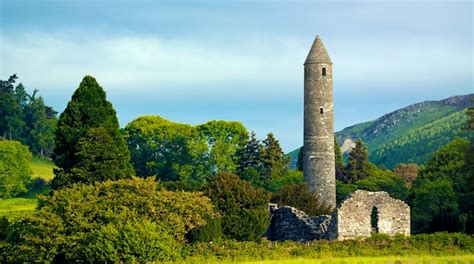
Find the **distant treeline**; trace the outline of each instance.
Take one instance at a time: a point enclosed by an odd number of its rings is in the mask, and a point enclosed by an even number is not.
[[[38,95],[39,90],[35,89],[32,94],[29,94],[22,83],[14,86],[17,79],[16,74],[11,76],[6,81],[0,80],[0,136],[4,139],[16,140],[29,147],[32,152],[36,155],[50,157],[51,153],[54,148],[54,133],[57,121],[57,113],[52,107],[45,105],[43,98]]]

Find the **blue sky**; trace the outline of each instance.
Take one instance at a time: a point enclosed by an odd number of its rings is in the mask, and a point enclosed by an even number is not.
[[[116,108],[122,127],[138,116],[148,114],[159,115],[174,121],[197,124],[216,119],[241,121],[249,130],[254,130],[261,139],[269,132],[273,132],[280,141],[285,151],[291,151],[302,144],[303,114],[303,63],[316,34],[322,37],[334,64],[335,125],[337,130],[360,122],[372,120],[395,109],[424,100],[436,100],[451,96],[473,92],[473,3],[469,1],[395,1],[185,1],[50,1],[0,0],[0,78],[4,79],[16,72],[29,91],[37,87],[47,103],[62,111],[85,74],[95,76]]]

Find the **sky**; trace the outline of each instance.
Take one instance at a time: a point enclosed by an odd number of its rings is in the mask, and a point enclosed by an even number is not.
[[[62,112],[85,74],[94,76],[105,90],[116,110],[122,127],[141,115],[158,115],[173,121],[197,125],[212,120],[229,120],[242,122],[249,131],[255,131],[261,140],[271,131],[279,140],[285,152],[289,152],[303,144],[303,64],[315,36],[320,35],[333,62],[335,131],[358,123],[373,120],[396,109],[418,102],[474,92],[473,51],[473,2],[469,1],[239,1],[146,1],[134,0],[96,1],[0,0],[0,79],[6,79],[15,72],[28,90],[38,89],[47,104]]]

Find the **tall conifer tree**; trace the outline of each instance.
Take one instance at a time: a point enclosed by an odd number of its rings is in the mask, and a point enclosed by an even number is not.
[[[345,182],[349,182],[352,183],[356,181],[367,177],[370,175],[371,165],[368,159],[368,153],[367,149],[361,140],[357,140],[355,148],[351,150],[345,172]]]
[[[335,163],[336,179],[341,180],[344,176],[344,164],[342,154],[339,143],[337,141],[336,137],[334,137],[334,147]]]
[[[260,154],[260,159],[262,166],[263,173],[262,174],[264,183],[268,183],[272,178],[277,178],[283,176],[288,170],[289,159],[284,153],[278,141],[271,132],[270,132],[265,140],[264,140],[259,152]]]
[[[13,85],[18,77],[14,74],[6,81],[0,80],[0,136],[11,139],[15,137],[15,135],[19,134],[23,125],[23,117],[21,104],[19,102],[16,97],[14,87]]]
[[[256,139],[256,135],[254,131],[252,131],[249,138],[244,147],[237,152],[238,159],[237,163],[238,163],[237,171],[238,175],[242,176],[245,171],[250,168],[258,169],[260,163],[259,158],[260,154],[259,156],[260,141]]]
[[[58,188],[77,182],[90,182],[107,179],[105,175],[110,179],[129,178],[133,172],[130,162],[130,155],[124,140],[119,131],[119,126],[115,111],[110,102],[106,100],[106,94],[102,88],[92,76],[85,76],[59,119],[56,132],[54,155],[54,160],[59,169],[55,170],[56,177],[53,181],[53,188]],[[90,150],[101,150],[101,152],[84,156],[84,145]],[[106,162],[109,166],[90,166],[91,162],[96,163]],[[88,157],[95,160],[86,161]]]

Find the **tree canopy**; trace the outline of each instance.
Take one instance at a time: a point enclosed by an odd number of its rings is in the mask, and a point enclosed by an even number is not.
[[[4,141],[0,141],[0,198],[9,198],[15,195],[26,192],[31,179],[32,172],[29,163],[32,157],[31,151],[30,153],[27,147],[16,141],[2,140]]]
[[[416,232],[439,231],[444,221],[451,221],[455,216],[457,224],[455,229],[447,229],[449,225],[445,225],[445,231],[460,231],[472,225],[473,217],[474,199],[474,195],[470,190],[470,178],[473,172],[469,167],[470,146],[468,141],[460,138],[458,138],[436,151],[421,169],[418,176],[413,183],[413,198],[412,202],[413,208],[413,220]]]
[[[91,182],[97,180],[105,180],[104,176],[110,179],[127,178],[133,174],[133,170],[129,162],[130,156],[127,146],[119,131],[119,126],[115,111],[110,102],[106,100],[106,93],[93,77],[86,75],[74,93],[65,110],[60,116],[55,136],[54,162],[59,167],[55,171],[56,176],[53,181],[53,188],[58,188],[77,182]],[[90,148],[102,152],[94,154],[85,148]],[[107,167],[112,164],[116,165]]]
[[[0,80],[0,137],[16,140],[29,147],[33,154],[40,156],[45,156],[49,157],[54,147],[54,132],[56,124],[56,112],[52,107],[45,105],[42,97],[37,95],[39,91],[36,89],[30,95],[22,83],[19,83],[15,88],[14,86],[17,76],[13,75],[6,81]]]

